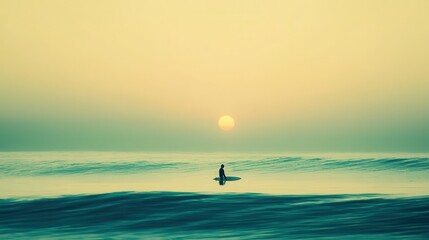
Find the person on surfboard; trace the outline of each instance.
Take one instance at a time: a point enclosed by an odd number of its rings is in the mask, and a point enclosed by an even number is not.
[[[227,178],[225,174],[224,168],[224,164],[222,164],[220,169],[219,170],[219,181],[222,182],[227,180]]]

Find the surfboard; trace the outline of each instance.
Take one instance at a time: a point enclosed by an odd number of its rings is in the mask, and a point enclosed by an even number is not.
[[[237,181],[241,179],[240,177],[231,176],[227,176],[227,181]],[[219,181],[220,181],[220,178],[218,177],[217,177],[212,180]]]

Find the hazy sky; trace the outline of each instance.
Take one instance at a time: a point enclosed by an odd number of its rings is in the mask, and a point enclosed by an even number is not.
[[[402,0],[275,1],[229,0],[203,1],[166,0],[136,1],[62,1],[0,0],[0,150],[130,150],[175,151],[389,151],[429,152],[429,0]],[[226,113],[236,119],[236,129],[223,133],[217,126],[217,119]]]

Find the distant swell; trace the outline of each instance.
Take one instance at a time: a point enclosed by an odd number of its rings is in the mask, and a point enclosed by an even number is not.
[[[363,237],[393,238],[422,239],[429,238],[429,196],[423,197],[395,198],[382,195],[312,195],[282,196],[255,194],[204,194],[163,192],[143,193],[122,192],[106,194],[67,196],[63,197],[31,200],[18,200],[8,199],[0,200],[0,238],[52,237],[77,236],[81,235],[87,238],[108,238],[114,236],[121,238],[156,237],[200,238],[209,237],[238,237],[251,239],[270,238],[286,238]]]
[[[317,171],[341,169],[350,170],[381,171],[386,170],[407,171],[411,170],[416,171],[424,171],[429,170],[429,158],[377,158],[355,159],[338,159],[316,158],[288,157],[280,157],[276,158],[263,159],[256,161],[252,160],[236,161],[229,164],[237,170],[250,170],[260,172],[272,172],[288,170],[289,171]]]
[[[147,172],[167,173],[170,172],[192,172],[206,170],[212,170],[218,167],[217,162],[204,161],[200,162],[162,161],[148,161],[144,160],[124,161],[119,160],[93,161],[53,160],[36,161],[26,160],[10,160],[4,159],[0,161],[0,175],[8,176],[61,175],[70,175],[103,174],[107,173],[118,174],[129,174]],[[382,158],[348,159],[312,158],[298,157],[278,157],[276,158],[267,158],[256,160],[243,160],[221,161],[227,164],[229,169],[235,172],[250,171],[260,173],[264,173],[300,171],[309,172],[318,171],[349,170],[378,171],[429,171],[429,158]]]
[[[164,163],[160,162],[142,161],[144,160],[130,162],[126,161],[104,162],[70,162],[58,160],[59,161],[40,161],[24,162],[20,164],[16,164],[16,162],[7,161],[3,161],[0,170],[0,175],[20,176],[31,175],[63,175],[86,174],[115,173],[113,174],[126,174],[143,172],[148,171],[164,171],[162,172],[173,170],[177,168],[183,167],[184,170],[189,171],[193,169],[189,163],[179,162],[170,162]]]

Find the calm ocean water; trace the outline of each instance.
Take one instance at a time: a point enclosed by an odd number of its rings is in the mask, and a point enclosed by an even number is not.
[[[0,156],[0,239],[204,239],[208,238],[249,239],[429,239],[429,155],[421,154],[282,154],[170,153],[70,152],[31,152],[22,153],[2,152]],[[213,180],[221,163],[225,164],[226,175],[243,178],[221,185]]]

